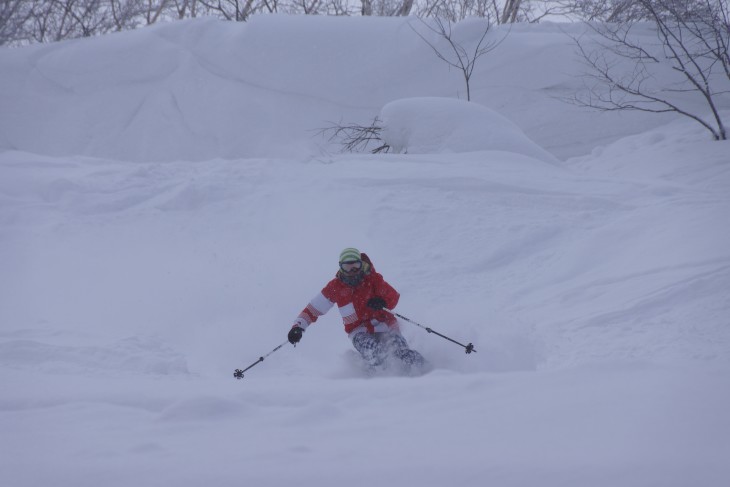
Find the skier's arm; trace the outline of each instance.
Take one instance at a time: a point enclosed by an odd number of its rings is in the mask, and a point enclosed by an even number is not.
[[[293,327],[298,327],[304,330],[311,324],[317,321],[320,316],[327,313],[332,308],[335,303],[326,297],[327,287],[313,298],[297,317],[293,323]]]
[[[400,294],[389,284],[383,279],[382,275],[378,274],[376,276],[375,295],[382,298],[385,302],[385,307],[389,309],[393,309],[397,306],[400,296]]]

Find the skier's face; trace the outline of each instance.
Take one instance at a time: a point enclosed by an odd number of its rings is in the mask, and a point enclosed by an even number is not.
[[[340,266],[342,272],[348,275],[352,275],[358,273],[362,268],[362,261],[358,260],[359,261],[345,262],[341,263]]]

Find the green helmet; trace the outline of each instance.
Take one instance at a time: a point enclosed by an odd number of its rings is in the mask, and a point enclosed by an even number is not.
[[[341,264],[347,262],[352,262],[361,261],[362,259],[361,253],[358,249],[354,248],[346,248],[340,253],[339,262]]]

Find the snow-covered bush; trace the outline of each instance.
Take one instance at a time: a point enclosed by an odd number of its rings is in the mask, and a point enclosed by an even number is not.
[[[416,154],[431,153],[489,151],[504,151],[522,154],[548,162],[554,162],[554,157],[528,138],[518,126],[497,112],[479,104],[448,98],[424,97],[397,100],[384,106],[379,117],[383,124],[382,139],[395,152]]]

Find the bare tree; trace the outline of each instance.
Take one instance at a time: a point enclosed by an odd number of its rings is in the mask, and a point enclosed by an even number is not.
[[[326,15],[339,16],[348,16],[354,14],[355,9],[348,0],[326,0],[325,11]]]
[[[89,37],[115,31],[132,29],[144,23],[154,23],[171,11],[172,0],[0,0],[0,43],[49,42],[79,37]],[[191,2],[196,0],[185,0]]]
[[[71,38],[93,35],[101,30],[105,32],[113,29],[113,23],[110,18],[99,11],[99,5],[98,0],[31,0],[30,5],[31,12],[28,24],[28,34],[31,39],[40,42],[58,41]]]
[[[537,23],[546,18],[555,18],[560,17],[573,20],[580,18],[579,12],[576,3],[584,0],[524,0],[520,5],[520,9],[517,16],[517,21],[524,21],[532,23]],[[600,1],[605,2],[605,0]]]
[[[585,1],[599,1],[597,0],[420,0],[415,7],[416,16],[423,18],[438,17],[455,22],[471,17],[480,17],[489,18],[498,24],[508,24],[522,22],[538,22],[544,18],[561,16],[566,17],[577,17],[579,12],[578,2]]]
[[[226,20],[239,21],[246,21],[250,16],[263,7],[257,0],[198,0],[200,4],[204,6],[208,11],[216,13]]]
[[[293,13],[308,15],[317,15],[323,13],[327,4],[322,0],[290,0],[289,10]]]
[[[197,17],[199,4],[198,0],[173,0],[174,10],[178,19],[191,18]]]
[[[24,40],[27,35],[27,24],[32,14],[32,9],[28,8],[28,2],[21,0],[0,0],[0,46],[11,42]]]
[[[726,0],[702,0],[696,4],[692,12],[681,15],[678,11],[677,16],[680,20],[682,26],[699,41],[702,56],[719,65],[726,78],[730,79],[730,56],[729,52],[730,42],[730,3]]]
[[[438,17],[453,22],[457,22],[469,17],[476,17],[499,18],[499,10],[495,0],[422,0],[416,4],[416,16],[423,18]]]
[[[503,9],[500,23],[512,23],[516,22],[519,13],[522,0],[506,0]]]
[[[471,101],[471,89],[470,82],[474,69],[479,58],[495,49],[504,39],[506,35],[498,39],[493,40],[488,38],[492,25],[490,17],[484,18],[484,27],[478,40],[471,49],[456,40],[451,20],[445,20],[436,16],[431,22],[419,18],[420,24],[446,42],[446,46],[440,47],[430,40],[410,23],[409,27],[432,49],[436,56],[450,66],[460,70],[466,86],[467,101]]]
[[[102,0],[53,0],[61,12],[64,23],[68,28],[68,33],[61,38],[78,37],[90,37],[97,34],[101,34],[112,30],[113,23],[107,10],[102,7]]]
[[[140,25],[145,7],[142,0],[109,0],[109,8],[111,13],[111,17],[116,31],[129,30],[133,29]]]
[[[414,0],[360,0],[361,6],[361,14],[364,16],[408,16],[413,8]]]
[[[576,13],[586,20],[591,21],[616,22],[621,22],[644,19],[646,12],[635,0],[573,0],[573,6]]]
[[[689,4],[679,0],[636,0],[645,10],[643,14],[650,19],[652,28],[656,35],[656,43],[650,44],[634,34],[636,24],[632,21],[615,24],[588,24],[600,39],[598,46],[590,47],[580,38],[574,39],[582,58],[589,68],[587,79],[591,81],[585,92],[570,101],[581,105],[607,111],[620,110],[636,110],[658,113],[673,112],[692,119],[708,130],[716,140],[727,140],[727,132],[718,107],[718,99],[730,92],[730,63],[728,59],[728,45],[727,0],[703,0]],[[699,99],[710,113],[709,119],[692,109],[693,100]],[[633,69],[628,73],[619,65],[627,62]]]
[[[158,21],[165,11],[169,10],[169,7],[174,3],[170,0],[145,0],[146,8],[144,9],[144,13],[146,24],[149,25],[156,23]]]

